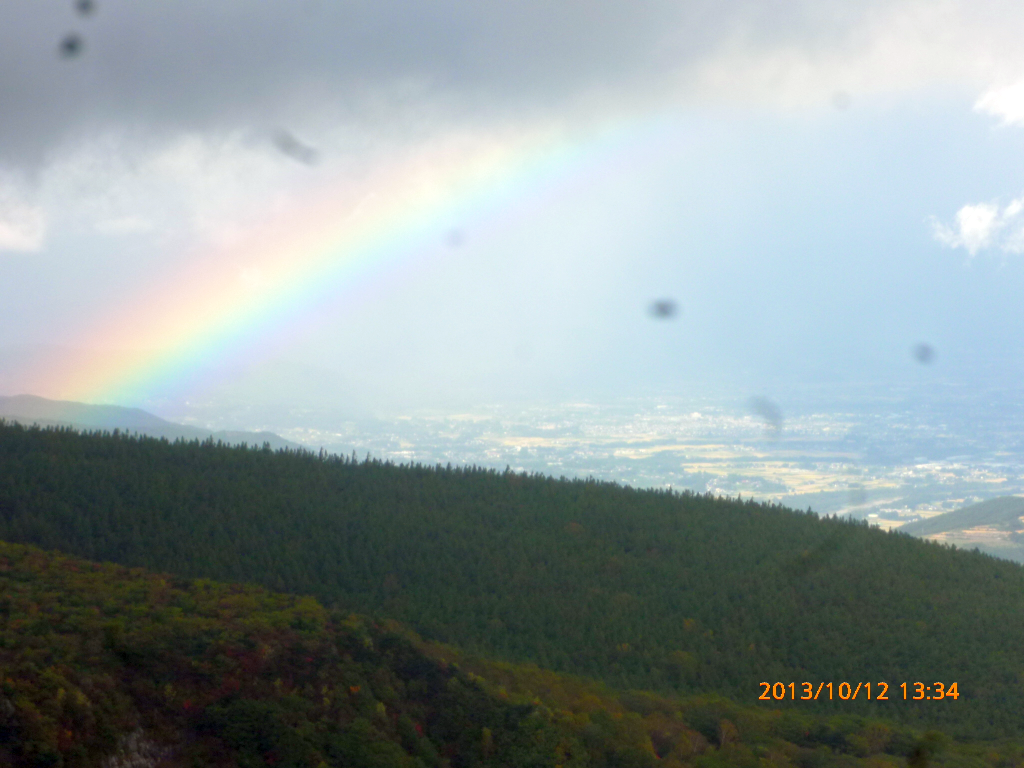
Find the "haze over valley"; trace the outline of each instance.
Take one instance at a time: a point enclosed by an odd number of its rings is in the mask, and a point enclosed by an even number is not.
[[[762,399],[738,396],[728,398],[655,396],[529,405],[519,403],[481,407],[453,413],[420,409],[392,416],[354,418],[322,410],[230,410],[219,413],[195,404],[175,412],[183,422],[215,428],[224,424],[247,424],[274,432],[311,449],[388,459],[401,463],[473,465],[611,481],[638,487],[668,487],[775,501],[800,509],[810,507],[821,514],[842,514],[891,528],[993,497],[1024,493],[1024,406],[1010,389],[973,390],[961,387],[882,389],[867,387],[801,388],[780,405],[770,401],[777,423],[764,417]]]

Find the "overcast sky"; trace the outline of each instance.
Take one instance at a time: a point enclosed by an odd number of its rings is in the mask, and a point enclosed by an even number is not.
[[[122,403],[159,410],[171,402],[217,397],[287,406],[456,407],[515,398],[554,399],[729,390],[781,399],[801,384],[1021,381],[1024,354],[1024,5],[1008,2],[711,1],[447,2],[263,0],[259,2],[7,0],[0,4],[0,393],[56,396],[81,360],[125,353],[95,330],[138,321],[132,302],[162,291],[188,305],[204,260],[233,248],[259,227],[285,223],[325,189],[339,190],[339,219],[380,193],[384,177],[431,179],[486,152],[527,153],[547,170],[493,199],[488,210],[456,205],[422,229],[385,272],[362,284],[338,283],[222,349],[184,364],[190,371]],[[240,245],[229,261],[239,282],[258,278]],[[141,325],[133,340],[157,356],[162,337]]]

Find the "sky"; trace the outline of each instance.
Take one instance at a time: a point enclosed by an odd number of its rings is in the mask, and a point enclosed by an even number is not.
[[[457,409],[483,403],[727,392],[787,403],[802,387],[1004,385],[1019,392],[1024,354],[1024,5],[1009,2],[808,0],[456,2],[265,0],[259,2],[6,0],[0,6],[0,392],[144,407],[160,414],[188,401],[379,412],[418,407]]]

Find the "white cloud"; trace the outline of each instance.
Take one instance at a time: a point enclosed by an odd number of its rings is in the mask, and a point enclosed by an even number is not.
[[[992,88],[985,92],[976,102],[974,106],[975,111],[989,114],[1001,118],[1003,125],[1015,125],[1024,126],[1024,79],[1007,86]]]
[[[982,5],[961,0],[862,0],[855,2],[788,2],[758,6],[739,4],[741,10],[722,10],[734,19],[700,55],[683,61],[675,71],[685,94],[716,100],[786,106],[830,103],[838,92],[843,94],[842,101],[857,104],[861,97],[906,92],[924,88],[982,89],[996,82],[1011,82],[1024,71],[1024,58],[1018,42],[1024,29],[1024,7],[999,0]]]
[[[1010,253],[1024,253],[1024,219],[1021,215],[1024,210],[1024,197],[1012,201],[1003,208],[997,203],[980,203],[964,206],[955,214],[955,223],[951,227],[932,218],[933,234],[936,240],[951,248],[964,248],[972,257],[982,250],[994,248]]]
[[[45,231],[45,217],[42,208],[29,204],[17,190],[8,185],[0,185],[0,251],[31,252],[39,251],[42,247]]]
[[[419,134],[360,131],[352,127],[325,125],[312,120],[300,135],[314,143],[321,156],[315,168],[294,161],[275,145],[273,131],[173,134],[149,137],[123,130],[87,136],[54,152],[30,184],[20,175],[0,171],[0,249],[37,250],[42,244],[45,221],[46,244],[55,260],[78,260],[93,244],[99,276],[120,259],[137,265],[143,260],[171,264],[196,259],[206,249],[230,249],[250,240],[255,229],[288,228],[312,201],[332,200],[340,216],[357,215],[372,205],[377,188],[385,197],[394,186],[394,173],[408,175],[427,188],[446,177],[446,169],[476,158],[504,155],[513,147],[537,144],[561,135],[544,125],[532,130],[453,130],[422,128]],[[244,275],[241,282],[254,290],[262,287],[257,273]]]
[[[229,135],[171,135],[151,140],[123,132],[112,132],[84,138],[53,153],[37,177],[37,199],[55,239],[86,238],[94,233],[106,237],[145,237],[155,245],[162,243],[179,251],[200,240],[217,242],[252,226],[254,216],[267,209],[267,200],[288,196],[308,175],[308,169],[287,159],[274,149],[268,136],[247,137],[237,132]]]
[[[932,219],[933,233],[938,241],[952,248],[963,247],[972,257],[980,250],[995,248],[1007,253],[1024,253],[1024,196],[1001,208],[996,202],[965,205],[957,212],[955,224],[951,227]],[[1003,126],[1024,126],[1024,78],[1013,82],[988,88],[974,103],[974,111],[998,117]]]

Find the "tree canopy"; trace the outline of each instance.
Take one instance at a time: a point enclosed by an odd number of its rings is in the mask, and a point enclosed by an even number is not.
[[[1019,681],[1024,665],[1024,573],[1020,566],[852,523],[753,502],[474,468],[402,466],[380,461],[139,438],[0,425],[0,539],[34,544],[89,558],[312,595],[326,605],[404,622],[428,639],[457,644],[472,653],[598,679],[614,687],[651,689],[669,695],[715,693],[757,705],[762,682],[958,683],[959,699],[937,701],[773,701],[769,706],[887,718],[976,737],[1021,736],[1024,690]]]

